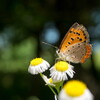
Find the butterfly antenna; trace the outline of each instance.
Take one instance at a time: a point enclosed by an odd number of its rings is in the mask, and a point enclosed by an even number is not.
[[[52,47],[57,49],[59,48],[51,44],[45,42],[41,42]]]

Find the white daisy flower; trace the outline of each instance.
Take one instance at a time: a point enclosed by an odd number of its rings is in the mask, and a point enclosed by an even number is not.
[[[50,75],[53,80],[59,81],[63,81],[68,79],[67,74],[68,74],[70,78],[73,78],[75,72],[73,70],[73,66],[64,61],[60,61],[58,62],[51,68],[50,69]]]
[[[53,82],[52,78],[47,78],[47,76],[43,75],[42,76],[42,77],[46,84],[47,85],[55,86],[55,84],[53,84]]]
[[[58,97],[59,99],[57,100],[93,100],[93,95],[92,94],[84,83],[80,81],[76,80],[72,80],[70,81],[65,84]]]
[[[47,70],[50,66],[50,64],[46,61],[41,58],[36,58],[32,60],[31,59],[30,64],[28,70],[29,73],[34,74],[38,74],[43,72]]]

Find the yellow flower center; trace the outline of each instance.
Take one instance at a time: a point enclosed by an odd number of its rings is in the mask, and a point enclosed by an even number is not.
[[[53,82],[52,78],[49,78],[49,82],[52,83],[53,83]]]
[[[76,80],[72,80],[68,82],[64,85],[64,89],[67,95],[68,94],[69,96],[76,97],[82,95],[87,87],[86,86],[83,82]]]
[[[36,58],[30,61],[30,65],[35,66],[40,64],[44,61],[43,60],[42,58]]]
[[[60,61],[56,63],[55,66],[56,70],[57,70],[62,72],[67,70],[68,68],[68,63],[63,61]]]

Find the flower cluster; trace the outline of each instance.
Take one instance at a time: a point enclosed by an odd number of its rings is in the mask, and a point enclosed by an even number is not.
[[[31,59],[30,64],[28,70],[28,72],[34,75],[36,74],[40,74],[40,75],[46,84],[51,90],[54,94],[55,96],[55,100],[93,100],[93,96],[85,84],[85,83],[82,82],[77,80],[73,80],[69,81],[63,86],[64,81],[68,80],[68,76],[69,78],[73,78],[75,72],[74,71],[74,67],[68,63],[64,61],[60,61],[56,62],[50,69],[50,64],[45,60],[41,58],[36,58],[32,60]],[[44,72],[49,69],[50,73],[50,78],[49,78],[45,75],[42,73]],[[55,90],[56,88],[57,92]]]
[[[75,72],[73,70],[73,66],[64,61],[60,61],[56,63],[55,62],[54,67],[53,65],[50,69],[50,75],[53,81],[63,81],[68,80],[68,76],[71,78],[73,78]],[[30,64],[28,70],[28,72],[34,75],[35,74],[37,74],[45,72],[50,66],[50,64],[48,62],[41,58],[36,58],[32,60],[31,59]]]

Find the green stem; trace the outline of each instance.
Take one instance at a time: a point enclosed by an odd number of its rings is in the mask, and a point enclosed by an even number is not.
[[[57,96],[56,92],[54,91],[52,87],[48,85],[48,86],[54,94],[55,95]]]
[[[62,82],[57,83],[55,88],[55,90],[56,88],[58,95],[63,86],[63,82],[65,81],[60,81]]]
[[[57,87],[54,88],[56,89],[58,94],[59,94],[59,88]]]
[[[41,78],[43,76],[41,72],[40,74]]]
[[[63,87],[64,81],[62,81],[61,86],[61,90]]]

